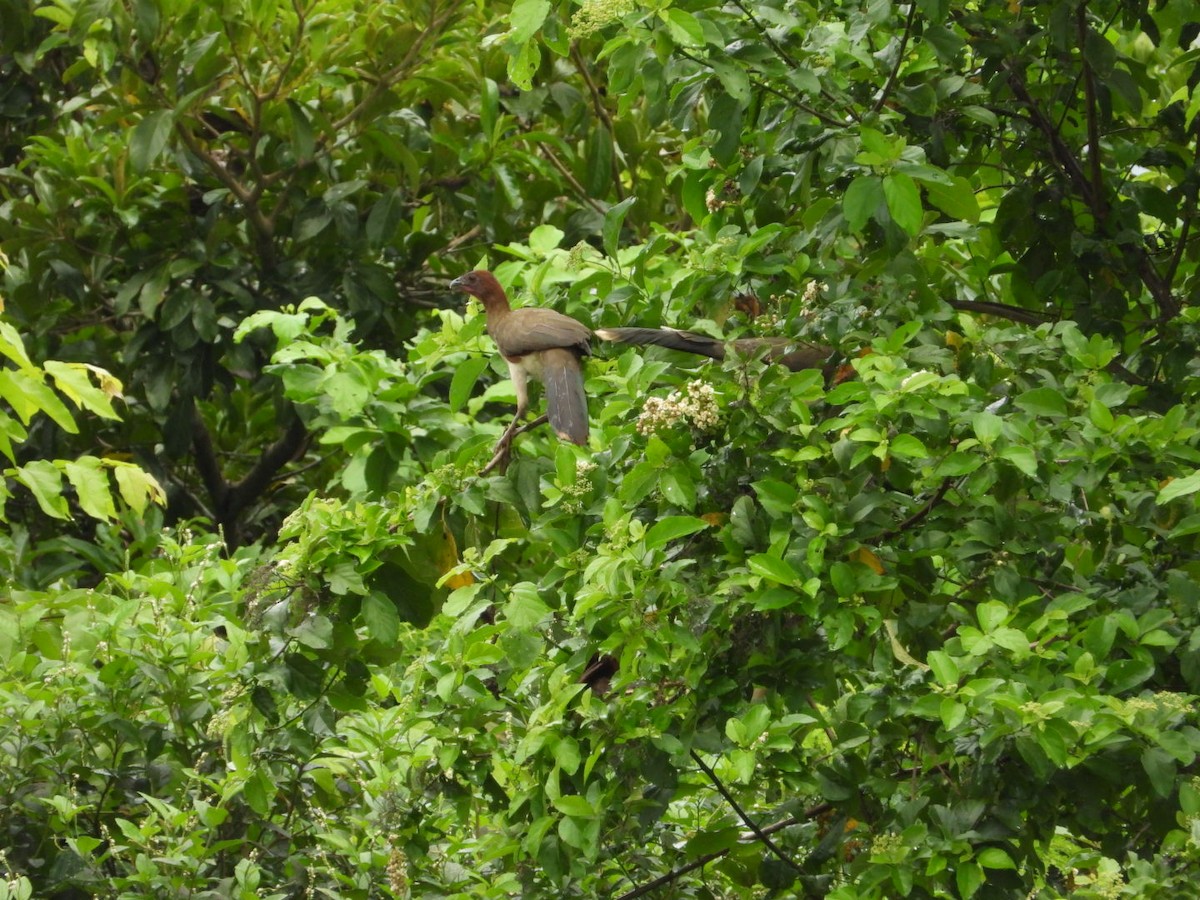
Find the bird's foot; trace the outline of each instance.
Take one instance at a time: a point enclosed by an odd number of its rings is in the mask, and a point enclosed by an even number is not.
[[[493,457],[481,471],[479,475],[486,475],[495,470],[504,473],[511,459],[511,449],[513,440],[516,436],[541,425],[548,421],[548,415],[543,415],[523,426],[518,426],[516,421],[502,434],[493,451]]]
[[[480,472],[481,477],[497,469],[502,473],[506,470],[511,457],[511,446],[513,436],[511,432],[506,432],[494,448],[493,455],[491,459]]]

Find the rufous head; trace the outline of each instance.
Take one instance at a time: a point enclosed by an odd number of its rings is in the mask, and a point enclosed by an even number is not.
[[[452,290],[462,291],[485,301],[498,295],[504,296],[503,288],[493,274],[485,270],[472,270],[454,279],[449,286]]]

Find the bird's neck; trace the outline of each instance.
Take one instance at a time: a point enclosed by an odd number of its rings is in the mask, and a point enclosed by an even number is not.
[[[496,286],[477,295],[484,307],[489,323],[502,319],[511,312],[511,307],[504,290]]]

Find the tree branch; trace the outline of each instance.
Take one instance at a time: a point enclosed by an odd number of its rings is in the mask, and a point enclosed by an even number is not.
[[[198,409],[193,408],[193,432],[192,436],[193,458],[198,472],[211,500],[214,520],[219,522],[228,496],[229,486],[222,474],[211,436],[202,418]]]
[[[1088,139],[1088,149],[1094,204],[1094,213],[1099,220],[1107,217],[1107,203],[1104,193],[1098,118],[1094,76],[1086,55],[1087,23],[1087,2],[1081,2],[1077,9],[1077,23],[1086,107],[1086,116]]]
[[[872,112],[878,113],[882,108],[895,85],[914,23],[917,7],[916,0],[910,0],[908,13],[896,58],[888,78],[872,108]]]
[[[1091,212],[1099,232],[1105,220],[1107,208],[1102,195],[1098,195],[1091,180],[1085,173],[1080,163],[1055,126],[1050,122],[1029,92],[1021,76],[1011,64],[1006,64],[1008,72],[1007,81],[1015,96],[1029,111],[1033,124],[1049,141],[1054,159]],[[1157,305],[1163,321],[1173,318],[1180,312],[1180,304],[1171,291],[1170,285],[1157,270],[1144,248],[1125,245],[1125,252],[1133,257],[1133,266]]]
[[[307,431],[299,416],[292,412],[292,417],[287,429],[262,455],[259,460],[243,478],[230,487],[228,502],[229,512],[233,518],[262,494],[278,472],[301,451],[308,437]]]
[[[198,409],[193,409],[192,442],[194,463],[211,501],[212,515],[216,523],[226,531],[231,545],[238,544],[239,515],[264,492],[279,470],[299,452],[307,438],[307,431],[298,416],[294,415],[285,433],[263,452],[258,461],[242,479],[235,483],[225,480],[211,435]]]
[[[926,518],[929,514],[944,498],[949,489],[954,482],[954,478],[946,477],[925,503],[896,527],[887,530],[872,538],[866,539],[865,543],[872,545],[877,545],[902,534],[914,525]]]
[[[712,861],[728,854],[731,849],[724,849],[700,857],[686,864],[635,888],[619,896],[614,900],[634,900],[670,883],[690,872],[703,867]],[[769,835],[805,821],[809,821],[833,808],[832,803],[822,803],[811,807],[802,814],[788,818],[761,829],[762,834]]]
[[[537,145],[544,155],[578,194],[581,199],[602,215],[606,212],[604,206],[589,195],[587,191],[570,170],[557,156],[549,145],[539,141]]]
[[[625,199],[625,194],[620,179],[620,166],[616,156],[616,150],[618,146],[613,122],[603,102],[603,98],[587,67],[578,47],[578,41],[571,44],[570,54],[578,72],[588,88],[594,109],[610,135],[614,151],[611,160],[612,179],[616,196],[621,200]]]
[[[770,838],[765,831],[756,824],[742,809],[714,772],[702,759],[696,751],[692,748],[690,755],[742,821],[754,834],[756,838],[766,846],[773,854],[799,874],[805,874],[803,868],[782,851]]]

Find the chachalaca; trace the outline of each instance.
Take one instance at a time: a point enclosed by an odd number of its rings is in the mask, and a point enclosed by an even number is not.
[[[479,298],[485,309],[488,332],[508,366],[517,398],[516,415],[496,446],[495,455],[484,471],[489,471],[504,460],[515,435],[548,420],[559,438],[581,445],[587,443],[589,424],[581,360],[590,354],[591,329],[571,317],[546,308],[528,307],[512,310],[505,291],[493,274],[485,270],[474,270],[454,279],[449,287]],[[617,327],[596,330],[593,334],[603,340],[638,345],[653,345],[723,360],[730,345],[739,353],[754,354],[766,349],[765,357],[792,370],[823,367],[833,353],[830,347],[778,337],[737,339],[729,343],[701,334],[669,328]],[[521,428],[520,422],[528,408],[528,378],[540,379],[545,385],[547,414]]]
[[[508,366],[517,399],[516,415],[496,446],[495,454],[485,472],[502,462],[528,408],[528,377],[540,379],[545,384],[547,414],[531,423],[530,428],[547,420],[560,438],[581,445],[587,442],[589,424],[581,361],[590,351],[591,330],[575,319],[550,309],[529,307],[513,310],[501,285],[489,271],[475,270],[454,279],[449,286],[476,297],[483,303],[487,320],[487,330]]]

